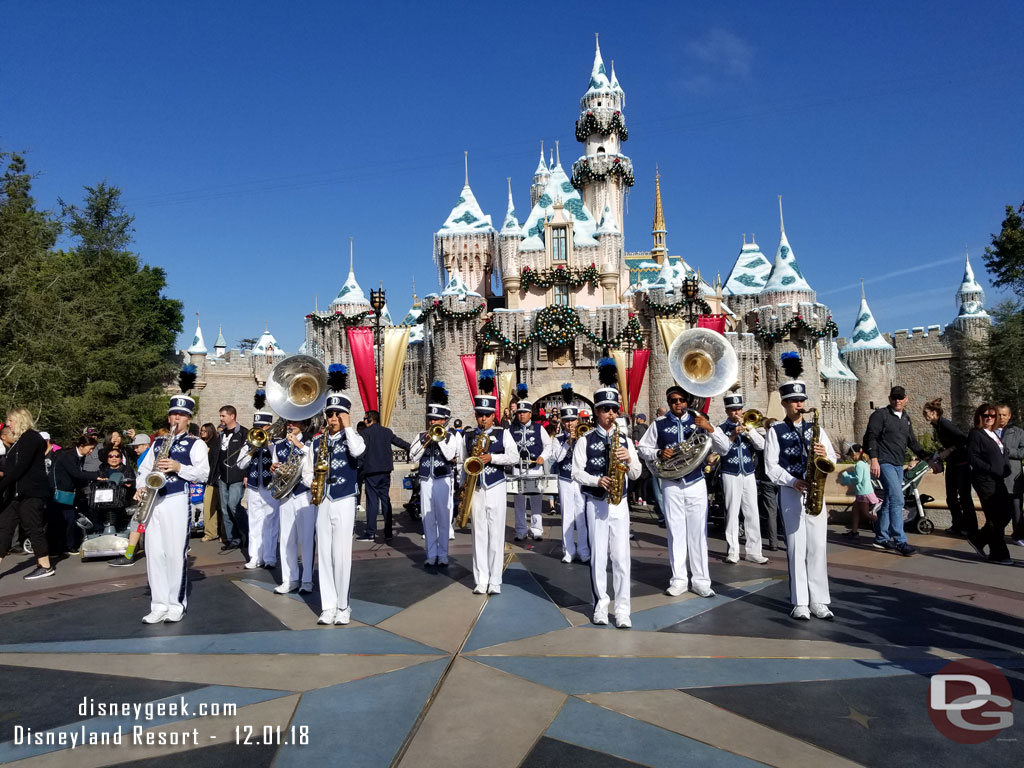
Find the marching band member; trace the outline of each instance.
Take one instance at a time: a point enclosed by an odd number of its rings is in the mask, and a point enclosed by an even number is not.
[[[449,533],[452,519],[454,466],[460,458],[461,437],[452,430],[446,428],[444,439],[439,441],[433,440],[429,430],[434,427],[443,427],[452,414],[448,405],[448,392],[443,381],[434,381],[428,397],[427,416],[428,430],[421,432],[411,447],[409,455],[410,462],[419,462],[419,470],[421,517],[424,529],[426,552],[426,565],[448,567]]]
[[[528,387],[524,382],[517,386],[518,402],[516,408],[516,421],[509,430],[518,452],[518,461],[513,466],[513,474],[523,477],[544,475],[545,456],[550,445],[550,437],[540,424],[532,421],[533,403],[526,399],[528,395]],[[515,540],[520,541],[528,537],[540,541],[543,536],[542,511],[543,507],[543,495],[536,493],[527,494],[521,493],[515,497]],[[526,505],[529,501],[531,515],[528,528],[526,520]]]
[[[747,561],[759,564],[769,562],[762,554],[762,547],[755,473],[757,461],[756,452],[763,451],[765,442],[759,429],[748,430],[742,423],[743,400],[740,393],[725,395],[724,400],[727,418],[716,430],[712,438],[715,451],[722,456],[720,467],[726,507],[726,526],[725,533],[728,550],[725,562],[732,564],[739,562],[739,515],[742,510],[746,537],[745,554]]]
[[[481,393],[474,398],[474,408],[477,420],[477,429],[465,431],[464,457],[470,457],[478,440],[486,445],[479,457],[485,468],[476,479],[466,476],[464,464],[460,470],[461,485],[466,493],[468,481],[474,483],[475,489],[472,502],[473,569],[475,583],[474,594],[499,594],[501,590],[506,510],[507,503],[504,467],[518,462],[518,451],[507,430],[493,426],[498,400],[493,394],[495,382],[493,370],[487,369],[479,373],[479,389]]]
[[[683,477],[677,479],[655,478],[661,485],[671,572],[671,578],[666,594],[677,597],[687,590],[687,567],[689,567],[689,587],[699,596],[709,598],[715,594],[710,585],[706,531],[708,504],[707,488],[702,467],[698,466]],[[671,458],[678,444],[689,439],[698,429],[712,435],[716,430],[701,412],[688,410],[692,396],[679,386],[673,385],[666,392],[669,410],[664,416],[659,417],[645,433],[638,446],[640,456],[652,466],[657,459],[665,460]]]
[[[558,476],[559,497],[562,520],[563,562],[570,563],[577,555],[582,563],[588,563],[590,558],[589,538],[584,503],[579,484],[573,481],[572,474],[573,449],[578,439],[579,417],[578,408],[571,404],[575,398],[571,383],[562,384],[562,392],[565,403],[560,410],[560,418],[563,429],[550,444],[550,458],[553,472]]]
[[[620,407],[620,396],[614,386],[617,376],[615,364],[610,358],[602,358],[598,364],[599,378],[603,386],[595,391],[594,404],[596,427],[576,441],[572,456],[572,479],[581,485],[591,546],[591,578],[595,607],[592,620],[595,625],[606,625],[608,621],[609,596],[607,590],[607,564],[610,553],[612,567],[612,584],[615,595],[615,621],[618,628],[630,628],[630,543],[627,485],[641,475],[642,467],[629,435],[623,429],[618,432],[618,445],[611,444]],[[613,485],[611,460],[625,468],[620,500],[613,504],[608,497],[608,491]]]
[[[168,412],[171,434],[157,439],[141,463],[137,480],[139,490],[136,495],[137,500],[146,488],[146,477],[157,471],[165,473],[167,482],[158,490],[149,489],[148,493],[158,494],[146,527],[147,574],[151,595],[151,611],[141,620],[148,624],[181,621],[186,608],[188,583],[186,554],[190,525],[190,507],[187,483],[205,483],[209,474],[208,449],[203,441],[188,434],[188,427],[195,408],[195,400],[184,393],[191,389],[196,375],[194,366],[185,366],[179,375],[179,383],[182,393],[171,397]],[[167,449],[164,441],[171,441],[167,458],[154,459]]]
[[[278,501],[271,495],[268,486],[273,476],[271,468],[274,461],[272,445],[268,443],[256,449],[249,441],[239,454],[237,464],[238,468],[246,473],[246,496],[249,536],[249,560],[244,567],[248,569],[255,569],[262,566],[273,567],[277,565],[277,551],[279,531]],[[253,427],[269,431],[274,419],[273,414],[261,411],[266,402],[265,390],[257,389],[253,405],[257,409],[253,419]]]
[[[282,583],[273,591],[278,594],[285,594],[290,592],[311,593],[313,589],[313,554],[316,519],[316,511],[312,505],[309,486],[300,479],[281,502],[279,508],[280,530],[280,556]],[[272,442],[273,463],[270,469],[274,472],[297,452],[302,453],[306,451],[302,432],[309,424],[305,421],[288,421],[286,437]],[[301,550],[302,567],[300,583],[299,559]]]
[[[806,402],[806,385],[796,378],[802,371],[802,363],[796,353],[784,353],[782,362],[787,374],[794,379],[780,384],[779,391],[786,417],[768,430],[764,455],[766,472],[769,478],[779,486],[779,505],[785,528],[793,618],[807,621],[811,614],[820,619],[832,619],[827,572],[826,547],[828,517],[823,505],[820,515],[808,514],[804,507],[804,497],[809,485],[804,479],[809,460],[816,456],[825,456],[834,462],[836,457],[833,447],[824,430],[820,429],[818,441],[812,444],[813,422],[803,418],[803,409]]]
[[[326,431],[314,437],[303,458],[302,481],[307,486],[313,485],[316,466],[319,462],[323,441],[327,441],[326,452],[327,474],[323,477],[324,493],[316,512],[316,527],[319,589],[321,597],[321,613],[316,623],[323,625],[347,625],[351,619],[351,608],[349,599],[357,484],[355,461],[365,450],[365,443],[350,421],[350,399],[341,392],[347,385],[347,371],[345,365],[333,364],[328,370],[328,385],[332,391],[328,395],[325,407],[327,422]]]

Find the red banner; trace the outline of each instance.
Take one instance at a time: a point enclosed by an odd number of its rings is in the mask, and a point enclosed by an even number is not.
[[[646,371],[650,354],[650,350],[634,350],[633,355],[632,365],[628,370],[628,407],[627,412],[633,415],[635,405],[638,399],[640,391]]]
[[[379,411],[377,400],[377,388],[372,329],[368,327],[351,327],[346,330],[352,358],[353,366],[364,411],[374,410]]]
[[[726,314],[722,314],[700,315],[698,319],[698,327],[711,329],[724,335],[726,326]]]
[[[465,379],[471,398],[471,405],[475,403],[474,399],[477,393],[476,368],[476,353],[470,354],[459,355]]]

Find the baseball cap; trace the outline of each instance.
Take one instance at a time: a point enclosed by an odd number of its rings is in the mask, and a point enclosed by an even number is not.
[[[145,434],[141,434],[136,436],[133,440],[131,444],[133,446],[143,446],[148,445],[152,442],[149,436]]]
[[[893,386],[889,394],[889,399],[903,399],[907,397],[906,390],[901,386]]]

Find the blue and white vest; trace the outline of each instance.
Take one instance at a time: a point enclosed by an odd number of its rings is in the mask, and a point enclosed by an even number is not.
[[[454,464],[445,458],[441,451],[440,444],[432,440],[428,440],[419,464],[418,474],[421,479],[442,478],[452,475]],[[420,433],[418,439],[422,441],[426,433]],[[455,434],[453,430],[447,430],[450,437]]]
[[[335,440],[328,438],[328,455],[329,469],[326,484],[325,498],[333,501],[357,495],[358,485],[358,470],[355,459],[349,452],[349,446],[343,429]],[[321,434],[314,438],[311,445],[315,466],[321,442],[327,435]]]
[[[572,481],[572,473],[573,449],[570,436],[565,432],[561,432],[555,437],[555,441],[561,446],[567,445],[568,449],[564,458],[553,466],[552,472],[558,475],[560,479]]]
[[[813,423],[807,420],[802,421],[800,425],[793,425],[786,419],[773,425],[771,429],[775,431],[779,446],[779,452],[778,463],[781,468],[797,479],[803,479],[806,468],[813,430]]]
[[[506,476],[503,467],[488,463],[485,467],[481,477],[482,487],[488,489],[500,483],[505,482]],[[504,454],[503,428],[493,427],[489,433],[490,447],[483,452],[493,454]],[[471,455],[474,443],[480,429],[465,432],[465,454],[467,458]]]
[[[197,438],[191,435],[186,435],[175,438],[168,457],[183,465],[192,466],[191,449]],[[157,491],[159,497],[170,496],[189,493],[188,482],[179,477],[176,473],[167,474],[167,480],[164,486]],[[169,438],[165,437],[156,438],[152,447],[154,458],[160,454],[164,441]],[[157,471],[154,464],[153,471]]]
[[[265,488],[267,487],[273,475],[270,468],[273,462],[273,457],[269,446],[265,446],[253,454],[247,469],[247,487],[252,489]]]
[[[741,475],[751,475],[755,473],[757,462],[754,448],[748,438],[741,437],[731,444],[730,451],[721,459],[721,474],[734,476]],[[730,418],[717,427],[730,439],[737,426]]]
[[[603,435],[595,428],[579,439],[585,440],[587,459],[584,470],[588,474],[599,477],[608,475],[608,458],[611,435]],[[582,486],[582,492],[596,499],[604,499],[606,495],[605,489],[595,486]],[[619,434],[619,443],[622,448],[627,446],[627,439],[623,434]],[[623,489],[623,499],[628,491],[629,482],[628,477],[624,478]]]
[[[657,446],[659,450],[672,447],[681,442],[688,439],[699,429],[692,414],[687,411],[678,419],[670,413],[656,419],[653,425],[657,432]],[[663,482],[682,482],[685,486],[703,478],[703,467],[697,467],[682,478],[672,481],[661,480]]]
[[[286,439],[282,439],[272,442],[276,462],[280,463],[284,463],[292,456],[293,452],[297,452],[301,450],[292,445],[290,441]],[[289,494],[289,498],[298,496],[310,490],[300,479]]]
[[[510,434],[517,447],[517,452],[521,447],[525,447],[529,454],[531,459],[535,461],[543,453],[543,444],[541,434],[542,428],[540,424],[534,422],[530,422],[524,425],[518,423],[510,428]]]

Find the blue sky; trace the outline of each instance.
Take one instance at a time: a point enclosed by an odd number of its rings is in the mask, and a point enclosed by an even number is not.
[[[64,3],[0,2],[4,30],[0,53],[0,147],[26,153],[41,207],[81,199],[81,187],[105,180],[122,188],[126,207],[136,218],[135,251],[169,273],[169,294],[185,301],[184,345],[188,345],[197,311],[210,347],[221,323],[230,345],[269,326],[289,354],[302,342],[304,314],[331,301],[348,275],[348,237],[355,237],[355,274],[365,291],[383,281],[393,316],[405,315],[414,281],[420,295],[437,288],[431,239],[458,197],[463,181],[463,150],[470,151],[470,183],[485,212],[501,225],[510,175],[521,221],[541,141],[559,141],[566,168],[581,152],[572,132],[593,59],[595,32],[626,93],[627,143],[638,181],[627,199],[626,250],[650,249],[655,164],[661,169],[669,248],[709,275],[729,270],[746,232],[773,258],[778,238],[777,194],[783,194],[787,235],[806,277],[847,335],[856,316],[861,277],[879,324],[885,331],[951,321],[966,247],[985,286],[981,254],[1003,219],[1004,206],[1024,200],[1022,4],[1018,2],[744,3],[496,4],[272,2]]]

